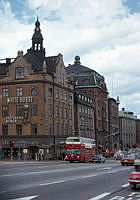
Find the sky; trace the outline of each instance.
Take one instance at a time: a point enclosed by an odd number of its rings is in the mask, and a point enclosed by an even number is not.
[[[59,53],[63,54],[64,64],[67,66],[74,63],[74,58],[76,55],[80,55],[81,64],[95,70],[103,76],[107,85],[109,96],[115,98],[115,100],[118,95],[120,99],[120,111],[123,107],[127,110],[131,111],[140,118],[140,0],[23,0],[0,0],[0,20],[1,24],[0,33],[0,59],[11,57],[16,57],[18,50],[23,50],[25,54],[27,50],[31,47],[31,39],[34,31],[36,19],[38,15],[44,40],[44,46],[46,50],[46,56],[51,56],[58,55]]]

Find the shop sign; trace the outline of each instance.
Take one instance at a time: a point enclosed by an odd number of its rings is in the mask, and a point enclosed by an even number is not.
[[[32,96],[28,96],[24,97],[15,97],[7,98],[7,103],[32,103],[33,101],[33,100]]]
[[[14,117],[6,117],[5,121],[7,122],[5,123],[15,123],[19,120],[23,120],[23,116],[16,116]]]

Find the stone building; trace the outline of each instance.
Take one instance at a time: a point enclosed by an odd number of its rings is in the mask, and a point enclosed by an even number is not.
[[[75,130],[75,135],[78,136],[82,137],[95,139],[95,134],[94,121],[95,123],[94,116],[94,106],[93,101],[85,92],[76,89],[74,99],[74,112]]]
[[[115,151],[119,149],[119,99],[117,96],[117,100],[113,98],[109,97],[108,100],[108,117],[109,131],[107,136],[106,139],[105,144],[106,142],[106,148],[108,148],[110,150]]]
[[[127,111],[123,108],[122,107],[122,111],[119,111],[119,123],[120,137],[119,141],[121,150],[122,149],[126,149],[134,147],[136,143],[136,121],[137,117],[135,116],[133,112]]]
[[[41,159],[47,159],[61,156],[63,149],[63,145],[65,141],[66,137],[74,135],[74,97],[73,86],[69,80],[68,80],[63,61],[63,58],[61,54],[55,56],[45,57],[45,49],[43,46],[43,38],[41,32],[39,19],[36,20],[34,32],[32,38],[32,45],[30,49],[28,49],[26,54],[24,55],[22,51],[18,51],[17,57],[13,60],[7,59],[5,63],[0,63],[0,106],[0,145],[2,149],[2,157],[6,158],[10,157],[17,158],[18,151],[22,154],[21,158],[34,159],[40,154]]]
[[[139,147],[140,149],[140,119],[136,119],[136,143],[137,147]]]
[[[105,145],[105,138],[108,133],[108,98],[107,100],[108,94],[107,88],[106,86],[104,77],[95,71],[89,68],[82,65],[81,66],[80,58],[81,57],[77,56],[75,58],[74,64],[70,65],[67,68],[66,66],[66,70],[69,76],[74,83],[75,84],[75,88],[86,92],[93,100],[93,102],[95,106],[95,134],[96,144],[99,145]]]

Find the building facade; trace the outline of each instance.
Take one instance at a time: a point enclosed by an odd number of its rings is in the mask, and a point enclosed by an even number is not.
[[[122,149],[126,149],[133,148],[136,144],[136,121],[137,117],[135,116],[133,112],[127,111],[126,112],[124,108],[122,108],[122,111],[119,111],[119,123],[120,137],[119,141],[121,150]]]
[[[7,58],[5,63],[0,63],[0,92],[1,96],[0,101],[0,144],[2,151],[1,157],[6,159],[7,158],[16,159],[19,153],[21,154],[21,158],[25,159],[38,159],[38,155],[42,159],[52,159],[60,157],[63,152],[63,149],[66,137],[74,135],[74,93],[73,86],[69,80],[66,73],[62,55],[60,53],[56,56],[45,57],[45,49],[43,46],[43,39],[40,27],[40,23],[37,18],[32,39],[32,45],[30,49],[28,49],[26,54],[24,55],[22,51],[18,51],[17,57],[13,61]]]
[[[86,92],[93,100],[93,102],[95,106],[94,113],[95,111],[94,119],[95,117],[95,126],[94,124],[95,130],[95,137],[97,146],[100,145],[104,146],[105,144],[105,138],[107,134],[108,136],[108,93],[105,82],[104,77],[95,71],[89,68],[82,65],[81,66],[80,58],[81,57],[77,56],[75,58],[74,64],[70,65],[67,68],[66,66],[66,70],[69,76],[73,82],[75,86],[75,88]]]
[[[113,98],[109,97],[108,100],[108,118],[109,130],[108,134],[106,138],[106,142],[105,142],[107,146],[106,145],[106,149],[108,147],[109,150],[113,151],[117,151],[119,148],[119,99],[117,96],[117,100]]]
[[[93,101],[85,92],[76,89],[75,91],[74,102],[74,113],[75,119],[75,135],[78,136],[82,137],[95,139],[95,129],[94,125],[95,121],[94,116],[94,106]]]
[[[139,149],[140,147],[140,119],[136,119],[136,145]]]

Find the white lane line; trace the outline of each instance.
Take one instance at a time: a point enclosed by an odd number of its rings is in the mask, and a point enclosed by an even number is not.
[[[7,192],[5,191],[0,191],[0,194],[5,193]]]
[[[82,179],[87,178],[98,176],[100,174],[89,174],[91,175],[83,176],[81,177]],[[79,177],[79,178],[80,178],[80,177]]]
[[[0,175],[0,177],[7,177],[20,175],[21,176],[29,175],[40,174],[47,173],[51,171],[37,171],[35,172],[24,172],[20,173],[8,174]]]
[[[106,196],[110,194],[111,193],[104,192],[106,193],[103,193],[95,197],[88,199],[91,200],[97,200],[101,199]]]
[[[101,170],[108,170],[113,168],[111,167],[103,167],[105,168],[98,169],[96,169],[100,171]]]
[[[55,181],[46,183],[38,184],[41,186],[49,185],[54,184],[65,182],[67,181],[65,180],[61,180],[59,181]]]
[[[125,184],[120,187],[128,187],[129,185],[129,183]]]
[[[13,199],[11,200],[30,200],[39,196],[39,195],[35,196],[31,196],[19,198]]]

